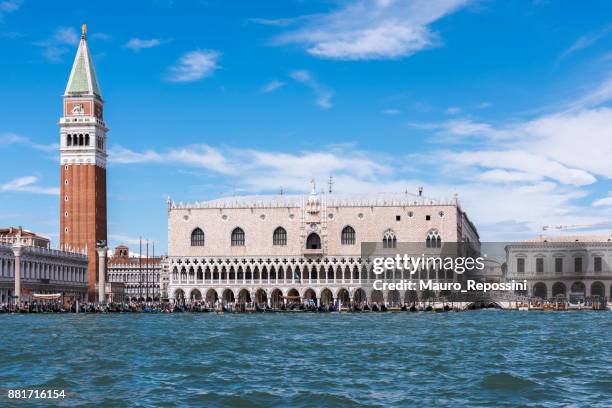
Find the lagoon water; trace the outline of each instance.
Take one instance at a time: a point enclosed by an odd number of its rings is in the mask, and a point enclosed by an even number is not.
[[[263,406],[464,406],[468,407],[561,406],[612,406],[612,312],[510,312],[483,310],[462,313],[275,314],[229,315],[203,314],[1,315],[0,407],[15,403],[7,399],[7,389],[65,389],[66,399],[50,401],[23,401],[17,406],[50,405],[106,407],[125,406],[233,406],[240,407]]]

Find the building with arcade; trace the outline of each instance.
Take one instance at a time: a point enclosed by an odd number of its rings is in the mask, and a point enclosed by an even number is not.
[[[88,276],[87,272],[88,260],[85,250],[75,250],[71,248],[55,249],[51,248],[49,239],[20,227],[0,228],[0,303],[10,303],[16,300],[23,301],[30,301],[35,300],[37,295],[57,294],[70,301],[83,301],[87,299]]]
[[[349,195],[315,192],[314,184],[310,195],[236,196],[189,204],[177,203],[168,198],[168,255],[165,266],[168,297],[175,300],[195,299],[211,302],[267,303],[273,307],[289,302],[302,302],[310,298],[318,304],[328,304],[337,300],[346,303],[352,301],[402,303],[420,295],[411,291],[390,291],[374,290],[371,260],[362,255],[362,242],[382,243],[384,248],[395,248],[400,242],[421,242],[437,248],[443,242],[465,242],[478,247],[479,241],[477,230],[461,207],[457,198],[449,200],[434,200],[408,193]],[[444,275],[445,271],[428,270],[412,277],[453,278]],[[406,271],[392,271],[394,280],[409,279]]]
[[[541,237],[530,241],[513,243],[506,247],[508,272],[506,279],[527,280],[530,291],[528,295],[539,298],[549,299],[561,296],[567,299],[571,296],[582,297],[610,297],[612,293],[612,235],[594,236],[585,235],[575,236],[567,236]]]

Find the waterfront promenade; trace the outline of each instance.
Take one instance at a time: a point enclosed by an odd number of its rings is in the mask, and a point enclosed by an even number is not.
[[[483,309],[554,311],[578,310],[583,311],[599,311],[612,310],[612,303],[604,298],[585,298],[576,303],[567,302],[567,299],[552,299],[546,300],[501,292],[487,293],[436,298],[432,298],[410,302],[394,304],[371,302],[351,302],[344,304],[339,301],[327,304],[317,304],[311,301],[284,303],[275,308],[268,303],[249,302],[245,303],[236,302],[228,303],[219,301],[213,302],[199,300],[179,301],[162,301],[146,302],[138,301],[112,302],[103,304],[86,302],[66,304],[60,300],[48,301],[23,302],[19,304],[9,303],[0,303],[0,314],[9,313],[187,313],[307,313],[311,312],[328,313],[349,312],[353,313],[386,312],[454,312]]]

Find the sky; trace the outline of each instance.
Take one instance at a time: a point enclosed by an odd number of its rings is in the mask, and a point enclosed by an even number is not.
[[[308,193],[312,178],[322,190],[333,175],[335,192],[416,192],[421,185],[425,196],[444,199],[456,196],[485,241],[526,239],[540,234],[544,225],[576,225],[564,233],[611,233],[612,224],[612,3],[608,1],[376,0],[336,1],[111,1],[99,2],[0,0],[0,225],[19,225],[47,236],[57,243],[59,226],[59,119],[62,113],[62,98],[79,40],[81,23],[89,25],[88,40],[105,104],[105,118],[108,128],[108,225],[110,246],[124,243],[137,250],[139,236],[156,242],[158,252],[165,252],[167,237],[166,197],[178,202],[202,201],[228,195]]]

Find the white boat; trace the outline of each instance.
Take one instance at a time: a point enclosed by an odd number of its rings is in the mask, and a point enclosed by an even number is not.
[[[516,309],[519,311],[529,311],[529,304],[525,302],[517,302],[516,305]]]
[[[568,309],[571,310],[580,310],[585,308],[585,302],[584,298],[578,297],[574,297],[570,296],[570,299],[568,303]]]

